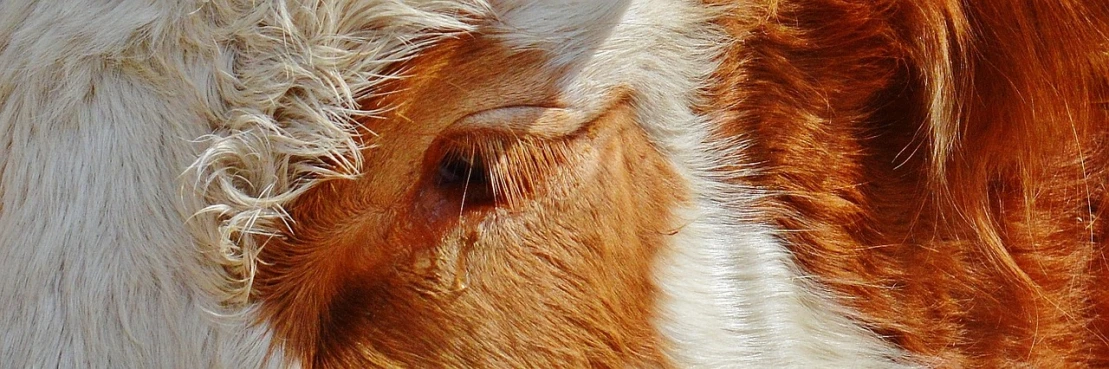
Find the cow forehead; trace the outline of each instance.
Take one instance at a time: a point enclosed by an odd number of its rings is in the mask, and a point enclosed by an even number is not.
[[[599,1],[573,0],[538,1],[534,0],[497,0],[489,3],[495,18],[492,27],[508,41],[518,47],[531,47],[556,48],[562,51],[578,50],[600,41],[619,23],[621,18],[632,2],[631,0],[603,0]]]
[[[630,4],[632,0],[494,0],[490,0],[489,7],[496,12],[506,24],[527,29],[558,31],[560,28],[531,28],[535,27],[561,27],[562,30],[577,26],[581,26],[608,19],[612,16],[616,15]]]
[[[604,107],[605,101],[619,90],[631,91],[639,95],[691,90],[715,69],[714,56],[718,51],[717,46],[725,44],[711,22],[716,11],[698,2],[679,0],[553,0],[493,0],[487,3],[489,14],[485,14],[477,27],[477,34],[497,40],[510,49],[543,51],[549,56],[548,75],[558,86],[562,105],[579,109],[586,115]]]

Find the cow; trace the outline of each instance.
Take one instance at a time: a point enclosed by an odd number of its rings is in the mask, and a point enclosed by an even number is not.
[[[6,0],[0,3],[0,341],[0,366],[16,368],[91,367],[361,368],[365,367],[906,368],[1109,367],[1109,221],[1109,2],[1094,0],[968,2],[951,0],[341,0]]]

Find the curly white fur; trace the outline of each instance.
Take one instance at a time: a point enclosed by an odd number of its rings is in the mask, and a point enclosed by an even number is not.
[[[336,1],[224,0],[198,1],[65,1],[8,0],[0,3],[0,300],[0,326],[4,327],[0,356],[5,367],[252,367],[285,365],[279,354],[270,358],[268,331],[255,323],[247,299],[258,245],[250,235],[275,233],[285,217],[281,207],[323,176],[356,174],[360,164],[352,119],[376,113],[357,110],[356,100],[390,77],[385,66],[408,57],[438,38],[468,29],[465,18],[484,9],[480,3],[376,0]]]

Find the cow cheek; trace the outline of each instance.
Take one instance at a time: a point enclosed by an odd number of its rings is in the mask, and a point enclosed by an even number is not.
[[[330,244],[303,245],[277,244],[278,248],[306,250],[312,263],[286,263],[287,270],[267,274],[269,321],[287,345],[307,366],[380,365],[534,365],[537,359],[553,366],[629,365],[664,366],[661,341],[652,327],[656,291],[651,276],[651,264],[675,226],[669,212],[688,198],[669,164],[634,123],[629,106],[620,106],[591,124],[591,128],[557,143],[568,153],[559,166],[528,174],[506,170],[503,175],[524,175],[543,183],[525,187],[533,193],[517,193],[520,198],[468,209],[444,200],[429,201],[436,195],[426,182],[407,187],[409,195],[393,196],[400,205],[360,214],[359,227],[330,227]],[[341,198],[367,188],[336,185],[334,194],[319,193],[318,199]],[[522,149],[543,151],[542,143]],[[332,247],[331,253],[320,253],[319,247]],[[504,158],[487,157],[492,163]]]

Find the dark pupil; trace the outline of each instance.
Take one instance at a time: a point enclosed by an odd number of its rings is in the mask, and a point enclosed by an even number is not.
[[[487,182],[487,174],[480,157],[473,157],[472,161],[462,157],[453,155],[447,157],[440,163],[438,173],[438,185],[466,185],[467,181],[471,185],[479,185]]]
[[[489,170],[486,166],[485,159],[479,153],[469,152],[468,153],[448,154],[438,164],[435,183],[437,187],[447,192],[447,196],[452,197],[459,196],[466,209],[479,209],[486,206],[495,206],[496,200]]]

